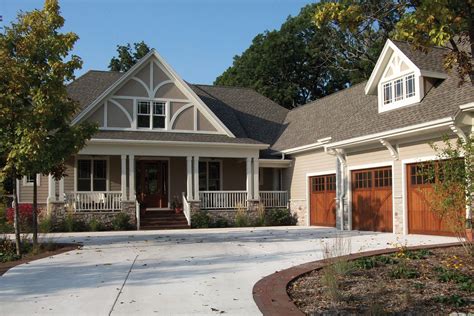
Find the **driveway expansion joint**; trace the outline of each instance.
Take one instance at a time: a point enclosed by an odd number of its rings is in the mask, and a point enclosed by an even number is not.
[[[139,256],[140,255],[136,255],[135,258],[130,267],[122,285],[119,292],[118,293],[110,310],[108,314],[110,316],[112,313],[117,302],[119,298],[122,293],[124,287],[134,266],[136,261]]]

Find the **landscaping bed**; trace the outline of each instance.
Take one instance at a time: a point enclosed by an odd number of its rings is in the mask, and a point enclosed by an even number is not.
[[[18,265],[27,263],[36,260],[52,256],[73,250],[78,249],[81,245],[66,243],[40,243],[35,249],[31,244],[23,242],[23,254],[21,258],[18,258],[15,253],[13,241],[5,239],[1,239],[0,242],[0,277],[10,269]]]
[[[360,258],[353,261],[336,261],[331,265],[318,269],[303,275],[288,284],[287,291],[294,304],[303,312],[307,314],[382,314],[386,313],[395,314],[448,314],[452,312],[474,312],[474,256],[466,252],[463,247],[440,248],[431,250],[408,250],[404,247],[400,247],[398,253]]]

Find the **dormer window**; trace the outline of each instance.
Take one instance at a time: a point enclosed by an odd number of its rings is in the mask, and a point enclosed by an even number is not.
[[[147,101],[143,101],[139,100],[137,104],[137,128],[160,129],[165,129],[166,119],[166,102]]]
[[[403,77],[399,78],[383,83],[383,104],[386,105],[399,102],[410,98],[415,96],[415,78],[414,74],[410,74]]]

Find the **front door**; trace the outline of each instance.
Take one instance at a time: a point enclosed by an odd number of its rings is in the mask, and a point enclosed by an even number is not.
[[[140,202],[144,208],[168,208],[168,161],[160,160],[141,160],[137,162],[137,194]]]

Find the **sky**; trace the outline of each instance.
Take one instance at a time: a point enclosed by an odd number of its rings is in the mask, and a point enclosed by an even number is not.
[[[106,70],[110,60],[115,54],[117,45],[138,42],[143,40],[151,47],[155,48],[183,79],[192,83],[212,84],[216,77],[231,65],[234,56],[240,54],[249,46],[256,35],[266,30],[278,29],[289,15],[296,16],[302,7],[314,1],[304,0],[146,0],[60,0],[61,12],[66,21],[63,31],[72,31],[78,34],[80,38],[72,52],[83,58],[83,68],[75,74],[79,75],[91,69]],[[0,15],[4,17],[0,26],[7,26],[13,21],[20,10],[27,11],[44,6],[42,0],[0,0]]]

